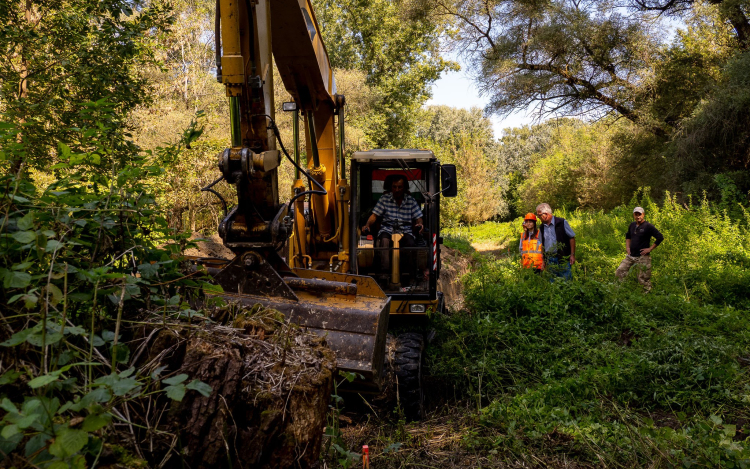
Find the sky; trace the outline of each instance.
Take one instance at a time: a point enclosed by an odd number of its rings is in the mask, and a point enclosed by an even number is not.
[[[444,105],[468,109],[475,107],[483,109],[489,103],[489,96],[480,97],[477,87],[466,70],[465,66],[461,63],[462,69],[456,72],[447,72],[433,85],[432,92],[433,96],[425,105]],[[504,118],[493,116],[489,117],[493,125],[495,138],[500,138],[503,129],[511,127],[518,127],[533,123],[535,116],[527,115],[525,111],[520,110]]]
[[[448,54],[446,58],[457,62],[462,66],[458,72],[446,72],[432,87],[432,98],[425,105],[444,105],[468,109],[475,107],[483,109],[489,103],[489,97],[479,95],[478,88],[471,78],[468,69],[457,54]],[[500,138],[503,129],[538,123],[534,121],[539,116],[534,114],[532,109],[528,114],[525,110],[519,110],[504,118],[496,116],[488,116],[492,123],[495,138]],[[665,44],[672,41],[678,28],[685,28],[684,22],[678,18],[659,18],[665,35]]]

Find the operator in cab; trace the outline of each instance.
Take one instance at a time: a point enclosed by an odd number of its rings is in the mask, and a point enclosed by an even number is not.
[[[424,231],[423,222],[423,214],[417,202],[408,192],[408,180],[403,174],[393,176],[389,176],[384,184],[384,192],[373,209],[371,215],[362,229],[363,234],[370,234],[371,226],[379,220],[381,221],[381,226],[377,236],[379,247],[390,247],[394,245],[392,237],[395,234],[402,234],[398,247],[416,247],[415,231],[420,234]],[[407,265],[413,282],[416,278],[417,265],[414,251],[406,251],[401,255],[402,265]],[[390,257],[391,249],[379,251],[381,269],[386,272],[390,272]]]

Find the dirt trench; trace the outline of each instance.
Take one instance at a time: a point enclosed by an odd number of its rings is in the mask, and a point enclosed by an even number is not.
[[[458,310],[462,309],[464,304],[463,287],[461,279],[464,275],[470,271],[472,266],[471,257],[460,252],[443,245],[441,248],[441,268],[437,286],[438,290],[443,292],[444,298],[447,306],[449,310]]]

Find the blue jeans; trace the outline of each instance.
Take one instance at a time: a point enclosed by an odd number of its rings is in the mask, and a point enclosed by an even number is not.
[[[572,272],[570,263],[568,259],[560,259],[556,257],[547,258],[547,269],[550,273],[556,277],[565,279],[566,280],[572,280]]]

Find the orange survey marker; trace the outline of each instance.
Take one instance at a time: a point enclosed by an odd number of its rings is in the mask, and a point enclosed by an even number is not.
[[[369,449],[368,445],[363,445],[363,469],[370,469],[369,453]]]

